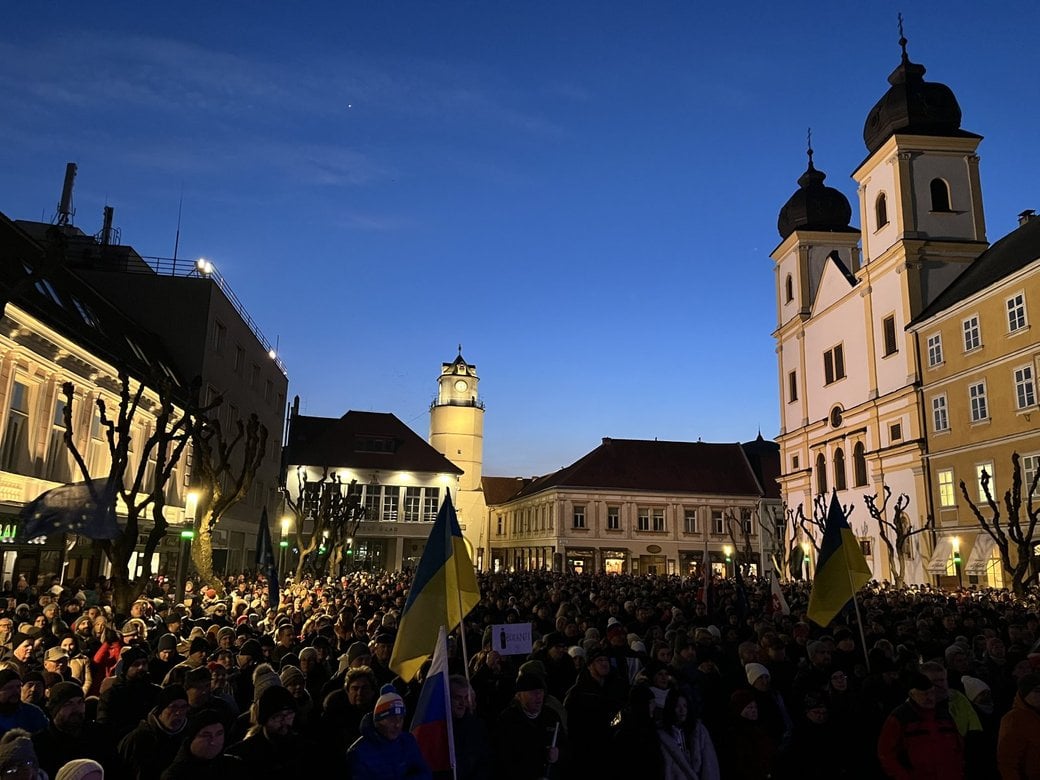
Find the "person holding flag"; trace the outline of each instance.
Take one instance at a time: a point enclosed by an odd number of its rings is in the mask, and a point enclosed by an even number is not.
[[[854,600],[857,591],[871,580],[872,574],[870,567],[863,555],[858,541],[848,522],[835,491],[832,496],[826,520],[822,544],[819,554],[807,614],[810,619],[822,627],[827,627],[850,600]]]
[[[391,684],[387,684],[382,688],[373,712],[365,715],[361,724],[361,737],[350,746],[347,752],[348,776],[355,780],[432,780],[432,774],[415,738],[412,733],[404,731],[406,708],[403,700]]]

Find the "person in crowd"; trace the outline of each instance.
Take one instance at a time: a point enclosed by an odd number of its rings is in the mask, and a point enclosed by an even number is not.
[[[628,686],[622,675],[611,667],[610,658],[605,650],[597,647],[588,652],[588,665],[563,700],[569,726],[568,733],[574,766],[587,767],[592,774],[601,774],[606,771],[611,760],[610,754],[602,748],[611,739],[611,724],[626,702]]]
[[[133,729],[146,718],[158,700],[160,688],[149,681],[147,654],[141,648],[131,647],[124,652],[121,660],[122,670],[102,694],[99,700],[97,710],[97,721],[108,727],[116,738],[120,739]]]
[[[46,780],[46,776],[40,772],[39,760],[34,750],[30,734],[22,728],[13,728],[4,733],[0,739],[0,777],[7,778],[11,780]]]
[[[296,700],[282,685],[278,684],[264,688],[255,706],[255,723],[242,741],[232,745],[226,750],[227,754],[237,758],[242,762],[241,770],[249,777],[258,780],[281,780],[286,777],[306,777],[317,770],[314,746],[295,731]]]
[[[104,780],[105,776],[104,765],[91,759],[73,759],[59,768],[53,776],[53,780]],[[112,780],[111,772],[108,777]]]
[[[514,700],[499,716],[493,736],[496,758],[495,776],[511,780],[534,780],[550,776],[565,777],[567,772],[566,737],[559,716],[552,710],[544,706],[546,692],[544,679],[532,673],[521,673],[516,679]]]
[[[664,769],[664,760],[654,718],[656,707],[654,695],[647,684],[640,682],[630,688],[627,704],[620,713],[617,725],[614,729],[609,751],[614,764],[608,776],[635,777],[642,775],[655,778],[663,777]]]
[[[189,709],[187,693],[180,685],[170,685],[160,690],[156,705],[138,725],[120,741],[118,749],[122,762],[132,777],[145,778],[157,777],[172,761],[180,747]]]
[[[432,774],[413,735],[404,729],[406,710],[404,701],[391,685],[386,685],[381,690],[372,712],[364,716],[361,725],[361,735],[348,749],[346,759],[349,776],[354,780],[432,780]]]
[[[882,768],[888,777],[898,780],[960,780],[965,777],[964,744],[955,722],[944,702],[940,701],[933,682],[928,676],[918,671],[910,676],[908,699],[891,713],[884,725],[878,743],[878,755]]]
[[[47,716],[39,706],[24,702],[22,698],[23,682],[18,672],[14,668],[0,669],[0,735],[15,729],[24,730],[31,735],[43,731],[48,725]]]
[[[242,763],[239,758],[224,754],[226,730],[221,714],[214,710],[202,710],[191,717],[185,727],[182,742],[174,759],[160,776],[160,780],[245,780]]]
[[[678,688],[671,688],[668,693],[660,717],[661,724],[658,730],[658,738],[663,760],[662,777],[666,780],[722,780],[716,750],[707,728],[690,710],[687,696]]]
[[[1030,672],[1019,679],[1012,709],[1001,719],[997,749],[997,761],[1002,780],[1037,780],[1040,776],[1040,673]]]
[[[110,767],[118,766],[119,761],[112,735],[103,727],[86,719],[86,705],[82,690],[75,682],[58,682],[51,690],[46,704],[50,722],[46,729],[36,734],[32,737],[35,750],[40,759],[41,769],[53,778],[60,767],[75,759],[92,759]]]

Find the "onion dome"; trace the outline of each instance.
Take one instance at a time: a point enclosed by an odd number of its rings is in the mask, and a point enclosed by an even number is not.
[[[799,189],[791,196],[779,213],[777,228],[782,239],[786,239],[796,230],[806,230],[832,232],[849,232],[852,212],[848,199],[838,190],[823,184],[827,174],[814,168],[812,157],[813,151],[811,146],[808,150],[808,168],[798,180]]]
[[[962,116],[960,107],[951,89],[943,84],[924,81],[925,66],[910,62],[906,48],[907,40],[901,36],[900,43],[902,51],[901,62],[888,78],[891,87],[870,111],[866,120],[863,133],[864,141],[871,155],[877,150],[895,133],[940,136],[965,136],[974,135],[960,130]]]

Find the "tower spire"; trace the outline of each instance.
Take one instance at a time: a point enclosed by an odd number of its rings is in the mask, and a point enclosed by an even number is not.
[[[898,28],[900,37],[899,40],[899,44],[901,48],[901,57],[903,62],[909,62],[907,50],[907,40],[904,33],[903,17],[900,11],[897,16],[898,20]]]
[[[808,158],[809,168],[813,168],[813,159],[812,136],[812,131],[810,126],[807,131],[807,152]]]

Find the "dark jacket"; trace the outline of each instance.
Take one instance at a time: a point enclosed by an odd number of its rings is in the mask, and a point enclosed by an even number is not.
[[[177,733],[168,732],[159,721],[157,711],[153,710],[138,726],[121,740],[118,747],[120,757],[130,776],[143,780],[157,780],[163,770],[171,764],[181,745],[183,734],[183,728]]]
[[[117,740],[127,734],[145,719],[157,703],[160,688],[146,680],[130,681],[123,675],[119,675],[102,694],[98,703],[97,722],[108,727]]]
[[[388,741],[376,729],[370,713],[361,720],[361,735],[347,750],[347,763],[351,780],[404,780],[410,778],[417,780],[432,780],[432,774],[413,735],[405,731],[394,741]]]
[[[493,776],[498,780],[532,780],[548,776],[562,778],[568,776],[566,768],[567,754],[566,737],[558,716],[553,710],[544,706],[537,717],[531,718],[524,713],[518,701],[514,702],[499,715],[494,734],[495,751],[498,763]],[[551,745],[555,733],[560,759],[547,770],[547,750]]]

